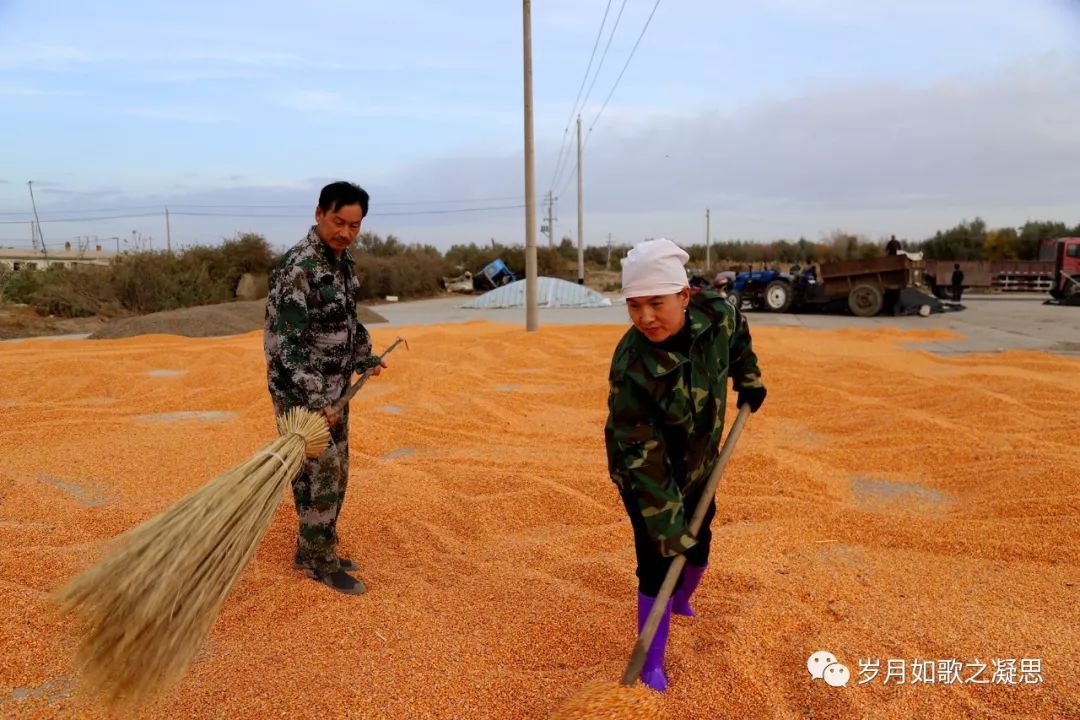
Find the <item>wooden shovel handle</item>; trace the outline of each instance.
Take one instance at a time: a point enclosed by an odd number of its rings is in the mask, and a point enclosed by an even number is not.
[[[360,389],[367,381],[371,375],[373,368],[364,372],[358,381],[349,387],[341,398],[332,404],[332,409],[336,414],[340,414],[344,408]],[[379,357],[380,362],[384,359],[400,344],[404,343],[408,349],[408,342],[402,337],[398,337]]]
[[[685,552],[674,557],[649,614],[635,645],[621,681],[621,685],[630,686],[635,683],[643,665],[664,611],[686,562]],[[692,517],[688,530],[691,535],[697,536],[727,463],[735,448],[737,442],[750,413],[749,404],[744,404],[739,410],[724,442],[718,459],[712,471]]]

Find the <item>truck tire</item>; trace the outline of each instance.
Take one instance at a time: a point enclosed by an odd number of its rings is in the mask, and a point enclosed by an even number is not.
[[[742,306],[742,297],[738,291],[733,290],[726,293],[726,299],[735,309],[740,310]]]
[[[766,287],[764,293],[764,302],[767,309],[772,312],[787,312],[790,308],[794,299],[793,289],[790,284],[782,280],[773,280]]]
[[[853,288],[849,293],[848,302],[849,308],[854,315],[861,317],[873,317],[881,311],[883,306],[883,293],[876,285],[862,284]]]

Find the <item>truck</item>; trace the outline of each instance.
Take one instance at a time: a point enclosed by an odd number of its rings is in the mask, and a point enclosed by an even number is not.
[[[1067,237],[1054,240],[1052,246],[1054,269],[1054,281],[1050,291],[1051,296],[1057,304],[1080,306],[1080,237]]]
[[[516,281],[517,277],[501,259],[495,259],[472,275],[473,288],[478,291],[487,291]]]
[[[923,287],[923,259],[901,254],[867,259],[824,263],[795,273],[772,270],[763,270],[739,273],[724,288],[730,301],[738,307],[748,301],[753,308],[777,312],[784,312],[818,306],[844,303],[855,316],[868,317],[876,315],[883,309],[887,293],[913,287]]]

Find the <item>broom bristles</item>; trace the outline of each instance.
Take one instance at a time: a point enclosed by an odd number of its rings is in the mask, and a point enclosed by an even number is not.
[[[280,436],[247,460],[119,538],[119,545],[103,559],[54,593],[62,613],[76,613],[84,623],[84,632],[75,655],[84,682],[111,703],[136,702],[173,685],[183,677],[210,630],[225,599],[256,550],[273,517],[284,489],[298,472],[304,457],[318,457],[329,443],[329,430],[323,417],[297,407],[277,419]]]

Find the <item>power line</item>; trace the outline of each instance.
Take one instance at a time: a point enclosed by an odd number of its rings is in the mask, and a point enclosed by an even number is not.
[[[374,217],[433,215],[505,210],[525,208],[524,204],[433,210],[403,211],[384,213],[378,213]],[[284,218],[306,217],[309,213],[305,212],[287,213],[223,213],[184,211],[179,212],[170,210],[170,215],[205,217],[251,217]]]
[[[569,116],[564,128],[564,132],[551,182],[552,189],[558,176],[568,136],[569,127],[577,109],[582,92],[589,75],[598,45],[609,13],[612,0],[608,0],[599,30],[596,37],[589,61]],[[622,0],[624,7],[626,0]]]
[[[434,200],[382,201],[372,202],[376,207],[385,206],[434,205],[456,204],[470,202],[493,202],[515,200],[519,199],[520,195],[510,196]],[[306,210],[314,206],[302,203],[274,204],[230,204],[226,203],[212,204],[195,204],[173,203],[169,202],[169,207],[194,208],[243,208],[250,209],[254,208],[281,209],[302,208]]]
[[[562,196],[566,191],[571,181],[574,179],[577,168],[577,164],[575,160],[575,164],[571,167],[569,172],[566,176],[565,181],[557,194]]]
[[[628,0],[623,0],[609,35],[599,63],[590,83],[589,88],[581,105],[580,109],[584,110],[586,104],[598,79],[618,26],[626,6]],[[557,184],[557,180],[553,178],[553,186]],[[569,158],[570,154],[568,145],[567,157]],[[564,184],[563,189],[560,193],[565,191],[566,184]],[[569,177],[573,177],[573,172],[571,172]]]
[[[245,212],[178,211],[170,209],[170,216],[241,218],[291,218],[306,217],[311,213],[307,210],[281,213]],[[403,211],[380,213],[374,217],[405,217],[427,215],[437,215],[522,209],[525,204],[518,204],[429,210]],[[42,219],[40,223],[55,223],[90,222],[153,217],[159,217],[163,213],[140,213],[119,215],[72,218]],[[0,225],[26,225],[26,221],[0,221]]]
[[[627,0],[623,1],[602,55],[595,74],[589,88],[584,101],[582,103],[582,110],[591,95],[592,90],[595,85],[607,54],[626,5]]]
[[[43,219],[39,221],[39,224],[52,223],[81,222],[98,221],[136,218],[157,217],[163,213],[148,213],[130,214],[76,218],[63,218]],[[17,221],[5,220],[0,222],[0,225],[26,225],[30,220],[21,220]]]
[[[102,212],[120,212],[136,210],[147,210],[160,209],[163,205],[151,205],[149,206],[133,206],[109,208],[70,210],[52,210],[49,214],[87,213]],[[0,215],[8,216],[15,215],[29,215],[28,211],[6,211],[0,213]]]
[[[154,205],[129,206],[83,209],[58,209],[45,213],[46,217],[58,215],[79,214],[138,212],[153,210],[162,211],[166,204],[171,208],[232,208],[255,209],[261,208],[272,209],[299,209],[310,210],[312,205],[301,203],[276,203],[254,204],[212,203],[204,204],[165,202]],[[375,206],[443,205],[465,203],[495,202],[517,200],[520,196],[507,196],[433,200],[420,200],[377,202]],[[21,222],[31,222],[30,211],[3,211],[0,216],[27,216],[26,220]]]
[[[592,131],[618,86],[643,38],[660,3],[660,0],[656,0],[655,4],[646,21],[617,78],[600,109],[590,124],[584,143],[587,147],[588,140],[591,136]],[[565,193],[575,173],[577,167],[576,163],[568,173],[557,194],[561,195]]]
[[[661,0],[656,0],[655,4],[642,29],[629,55],[612,88],[597,114],[590,124],[586,143],[592,131],[618,86],[636,51],[644,35],[648,28]]]

